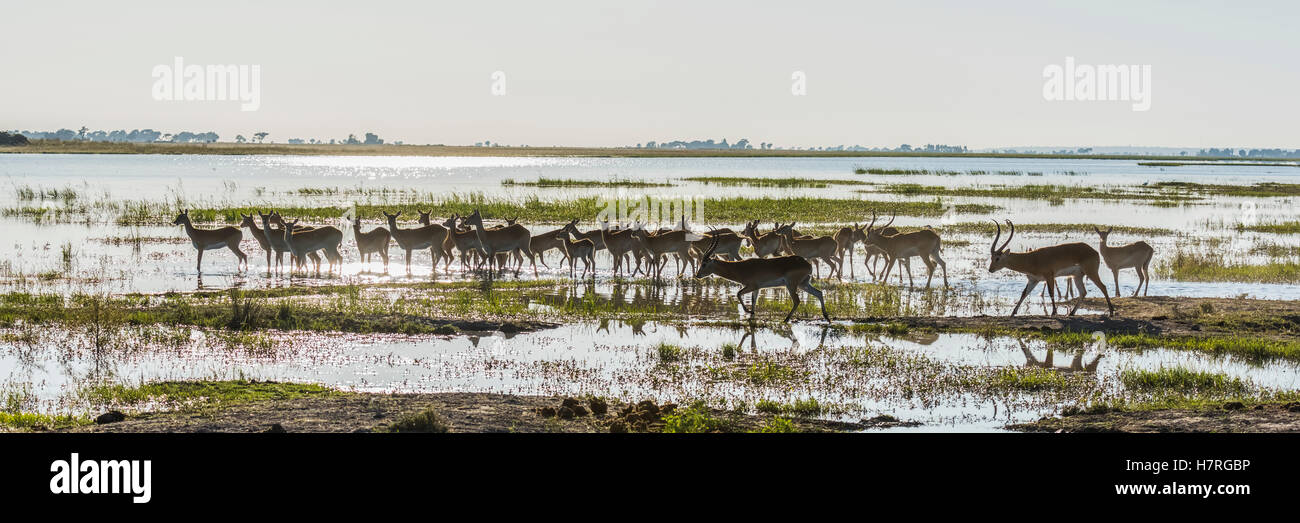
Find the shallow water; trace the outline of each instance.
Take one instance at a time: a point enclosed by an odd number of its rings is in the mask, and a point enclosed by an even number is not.
[[[994,431],[1008,423],[1036,420],[1078,400],[1028,392],[993,397],[972,392],[905,393],[912,376],[868,375],[860,380],[858,371],[835,367],[840,354],[855,347],[886,346],[895,351],[959,367],[980,369],[1024,366],[1027,359],[1020,341],[1010,338],[987,339],[965,334],[851,335],[810,324],[794,324],[786,330],[669,326],[652,322],[630,323],[610,321],[572,324],[541,332],[477,337],[323,335],[308,333],[277,333],[273,350],[232,349],[213,336],[184,328],[180,345],[111,350],[98,355],[69,341],[44,341],[33,347],[0,342],[0,374],[10,389],[24,385],[39,402],[38,409],[53,411],[74,403],[78,386],[101,378],[128,384],[164,379],[241,377],[319,383],[340,388],[374,392],[438,392],[465,391],[549,395],[593,394],[632,400],[684,401],[702,397],[735,406],[741,400],[752,407],[761,398],[787,403],[808,398],[843,407],[842,412],[823,416],[851,421],[883,413],[923,424],[926,431]],[[1100,357],[1095,373],[1084,373],[1104,391],[1122,391],[1116,376],[1124,369],[1156,369],[1173,366],[1219,373],[1249,381],[1254,386],[1286,391],[1300,388],[1300,366],[1287,362],[1260,363],[1196,353],[1156,349],[1137,352],[1088,345],[1081,360],[1087,364]],[[758,384],[741,380],[713,380],[702,370],[710,366],[745,365],[766,361],[785,361],[810,371],[800,383]],[[662,363],[655,348],[663,342],[685,348],[682,361]],[[1022,342],[1037,361],[1047,358],[1042,341]],[[733,363],[720,356],[724,344],[737,344],[739,353]],[[1057,349],[1054,366],[1069,367],[1072,351]]]
[[[743,329],[610,321],[574,323],[543,332],[477,338],[295,333],[274,333],[274,351],[234,350],[212,335],[186,329],[182,346],[93,355],[73,341],[44,341],[31,348],[0,341],[0,375],[4,388],[29,387],[45,411],[58,409],[81,385],[102,377],[129,383],[152,379],[238,377],[307,381],[366,391],[490,391],[526,394],[589,394],[678,401],[702,396],[752,404],[764,398],[787,402],[806,397],[852,407],[845,420],[885,413],[926,424],[916,430],[990,430],[1055,412],[1068,401],[1039,394],[998,399],[962,393],[923,398],[907,396],[888,378],[836,374],[834,357],[817,352],[872,344],[958,366],[980,368],[1025,365],[1025,356],[1016,340],[954,335],[857,338],[798,322],[787,331],[760,330],[742,341]],[[1231,166],[1143,167],[1132,161],[946,158],[668,158],[662,159],[68,155],[0,155],[0,174],[15,190],[0,189],[0,206],[17,206],[17,187],[76,188],[80,198],[165,199],[176,196],[231,205],[350,205],[358,189],[393,189],[379,199],[399,202],[404,191],[552,198],[611,194],[619,190],[503,187],[500,181],[551,178],[674,181],[674,187],[624,191],[633,194],[728,196],[810,196],[898,200],[902,196],[856,193],[857,185],[814,189],[737,188],[678,181],[685,176],[793,177],[954,186],[1007,184],[1134,185],[1164,181],[1233,184],[1295,181],[1300,168]],[[194,269],[195,252],[179,227],[53,223],[2,218],[8,241],[0,243],[0,291],[147,293],[211,289],[475,279],[475,273],[431,271],[428,251],[414,253],[412,275],[407,277],[399,247],[390,247],[392,262],[386,274],[377,261],[366,267],[357,261],[350,228],[345,226],[344,265],[337,276],[321,278],[267,274],[266,257],[247,231],[241,249],[249,255],[250,271],[237,272],[231,252],[208,251],[202,277]],[[1031,200],[957,197],[945,202],[994,204],[1006,208],[995,215],[966,214],[939,218],[899,218],[896,225],[938,225],[1010,217],[1021,223],[1101,223],[1171,229],[1172,234],[1145,238],[1160,256],[1177,249],[1198,250],[1253,264],[1268,259],[1250,251],[1259,242],[1296,246],[1289,236],[1235,232],[1237,223],[1295,220],[1292,198],[1215,198],[1170,208],[1129,201],[1070,200],[1066,206]],[[1007,314],[1024,287],[1024,277],[1011,272],[987,273],[989,233],[944,234],[948,277],[959,297],[981,296],[982,300],[956,299],[936,315]],[[1089,348],[1085,360],[1103,354],[1095,375],[1100,388],[1115,392],[1120,369],[1180,366],[1242,377],[1259,387],[1298,389],[1296,364],[1246,362],[1194,353],[1159,350],[1136,352]],[[813,372],[808,382],[777,388],[712,379],[697,367],[725,365],[716,356],[724,343],[743,344],[740,360],[805,358]],[[649,300],[671,305],[712,299],[722,311],[735,308],[734,289],[716,288],[704,292],[671,282],[665,287],[620,286],[611,281],[609,255],[598,253],[595,283],[574,287],[572,297],[593,293],[601,300]],[[1157,275],[1150,284],[1151,295],[1300,299],[1300,285],[1173,281]],[[885,176],[852,174],[857,167],[1040,172],[1044,175]],[[1070,241],[1098,242],[1094,234],[1021,232],[1010,247],[1017,250]],[[654,347],[661,342],[699,348],[676,368],[659,363]],[[537,277],[560,280],[568,275],[553,252]],[[1131,293],[1138,280],[1130,269],[1119,276],[1123,294]],[[1039,288],[1025,304],[1027,313],[1045,312]],[[853,270],[855,282],[869,280],[860,250]],[[302,196],[300,188],[340,188],[337,194]],[[917,286],[925,285],[924,266],[913,263]],[[921,291],[904,291],[903,301],[922,302]],[[1031,353],[1045,357],[1042,343],[1030,341]],[[1068,364],[1072,355],[1056,352],[1056,365]],[[1101,280],[1109,289],[1114,282],[1104,267]],[[826,375],[850,385],[827,386]],[[535,278],[527,265],[517,278]],[[1119,244],[1140,239],[1111,237]]]

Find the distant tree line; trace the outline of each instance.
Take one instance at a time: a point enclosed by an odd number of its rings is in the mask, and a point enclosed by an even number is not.
[[[11,133],[0,131],[0,145],[27,145],[29,142],[27,137],[22,134],[18,133],[11,134]]]
[[[14,133],[23,135],[30,139],[38,139],[68,141],[121,142],[149,143],[154,142],[199,143],[210,143],[215,142],[220,138],[216,132],[197,132],[183,131],[175,134],[158,131],[151,129],[137,129],[129,131],[121,130],[106,131],[102,130],[90,130],[84,126],[76,131],[69,129],[60,129],[56,131],[14,131]]]
[[[1274,148],[1252,149],[1212,148],[1199,150],[1195,155],[1199,156],[1222,157],[1237,157],[1278,158],[1300,158],[1300,149],[1293,150],[1289,150]]]

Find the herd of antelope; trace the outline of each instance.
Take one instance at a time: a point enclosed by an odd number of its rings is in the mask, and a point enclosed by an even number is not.
[[[793,223],[775,225],[764,234],[758,221],[748,222],[740,233],[726,228],[691,233],[684,219],[676,228],[651,230],[638,223],[622,226],[602,221],[599,228],[580,232],[577,218],[555,230],[535,235],[514,220],[488,227],[478,210],[468,216],[453,215],[442,223],[433,223],[429,212],[420,211],[419,228],[399,228],[397,219],[402,214],[383,212],[389,226],[363,231],[360,218],[352,218],[353,236],[362,263],[368,266],[377,252],[388,271],[390,244],[394,242],[405,252],[406,271],[410,275],[412,252],[429,249],[435,274],[440,260],[446,273],[458,254],[461,271],[488,269],[489,274],[500,274],[512,266],[517,275],[527,257],[536,277],[538,260],[547,268],[545,254],[558,249],[573,278],[577,273],[577,261],[583,261],[582,277],[595,276],[594,254],[605,249],[613,258],[613,274],[661,278],[670,256],[680,278],[689,266],[697,279],[714,274],[743,286],[737,293],[742,308],[753,317],[759,289],[785,286],[794,304],[784,320],[788,321],[800,304],[799,289],[819,299],[824,319],[830,321],[821,292],[812,286],[813,277],[821,278],[821,264],[827,265],[827,277],[841,279],[846,257],[852,274],[855,245],[864,244],[866,268],[876,281],[886,281],[897,261],[900,285],[905,270],[913,287],[910,259],[918,256],[927,268],[926,288],[930,287],[937,266],[942,268],[945,288],[949,285],[939,234],[930,228],[903,233],[892,227],[893,219],[877,228],[875,213],[868,224],[843,227],[830,236],[817,237],[800,234]],[[1012,317],[1039,283],[1046,282],[1054,316],[1057,310],[1057,278],[1066,277],[1069,290],[1079,292],[1068,314],[1074,315],[1086,294],[1085,277],[1100,289],[1112,315],[1115,311],[1098,271],[1103,258],[1114,276],[1116,298],[1119,294],[1118,271],[1135,268],[1140,282],[1132,295],[1149,290],[1148,270],[1154,250],[1144,241],[1118,247],[1106,244],[1111,230],[1094,229],[1100,237],[1100,253],[1085,243],[1068,243],[1022,252],[1012,252],[1007,248],[1015,234],[1015,225],[1008,219],[1009,235],[999,248],[1003,225],[994,220],[996,231],[990,250],[990,273],[1006,268],[1024,274],[1028,281],[1012,312]],[[245,214],[239,228],[199,229],[192,225],[187,211],[180,212],[173,224],[182,225],[198,252],[197,268],[200,273],[204,251],[228,247],[238,258],[238,266],[247,271],[247,256],[239,249],[243,227],[247,227],[266,254],[268,274],[274,253],[276,272],[283,271],[283,254],[290,253],[290,272],[306,269],[308,259],[319,276],[323,252],[330,272],[342,267],[343,232],[334,226],[301,226],[298,219],[288,222],[277,212],[257,213],[261,223]],[[753,249],[754,257],[744,259],[739,252],[746,243]],[[752,296],[746,308],[744,294]]]

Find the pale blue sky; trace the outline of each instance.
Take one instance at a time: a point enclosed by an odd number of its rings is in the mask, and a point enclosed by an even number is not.
[[[212,3],[44,1],[6,3],[0,26],[6,44],[0,47],[0,128],[44,130],[67,127],[216,131],[226,140],[265,129],[278,142],[293,137],[337,138],[369,131],[410,143],[468,144],[486,139],[507,144],[609,146],[668,139],[745,138],[788,146],[948,143],[980,147],[1039,145],[1098,145],[1299,147],[1300,5],[1295,2],[1006,2],[447,2],[217,2]],[[259,64],[262,68],[261,110],[241,113],[236,102],[162,102],[151,99],[152,68],[176,56],[191,64]],[[1043,68],[1068,56],[1083,64],[1144,64],[1152,67],[1152,105],[1148,112],[1133,112],[1126,102],[1050,102],[1042,99]],[[790,93],[792,71],[806,72],[808,95],[797,98]],[[505,71],[507,96],[491,96],[491,73]]]

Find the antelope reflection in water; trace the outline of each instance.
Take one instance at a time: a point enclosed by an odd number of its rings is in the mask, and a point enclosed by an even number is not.
[[[1077,349],[1070,365],[1066,367],[1058,367],[1053,363],[1054,351],[1049,345],[1044,360],[1038,360],[1026,344],[1023,339],[1016,338],[1026,359],[1025,367],[1033,367],[1064,372],[1077,372],[1082,371],[1091,373],[1095,372],[1099,362],[1103,355],[1099,353],[1091,362],[1084,364],[1084,356],[1086,352],[1086,348]]]

